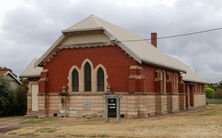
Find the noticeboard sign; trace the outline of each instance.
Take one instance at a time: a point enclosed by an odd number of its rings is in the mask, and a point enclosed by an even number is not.
[[[117,111],[117,109],[116,98],[112,98],[108,99],[108,116],[111,117],[116,117]]]

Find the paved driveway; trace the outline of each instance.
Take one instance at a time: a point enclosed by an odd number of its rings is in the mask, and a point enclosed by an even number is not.
[[[6,136],[2,136],[4,132],[5,133],[16,129],[18,129],[26,126],[19,126],[19,123],[25,120],[25,118],[23,117],[15,117],[17,118],[13,118],[5,121],[0,122],[0,138],[5,138],[7,137]],[[8,137],[7,138],[9,138],[12,136]],[[17,138],[15,137],[13,137],[13,138]]]

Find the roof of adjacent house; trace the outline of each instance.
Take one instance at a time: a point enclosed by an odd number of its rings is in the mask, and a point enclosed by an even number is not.
[[[40,77],[41,71],[44,69],[41,67],[35,67],[35,63],[39,60],[37,59],[33,59],[32,61],[21,74],[20,77],[25,78],[36,78]]]
[[[126,30],[108,22],[104,20],[93,15],[92,15],[87,18],[72,26],[62,31],[63,33],[57,41],[44,53],[36,63],[36,67],[41,65],[46,61],[46,57],[54,52],[51,52],[56,48],[63,39],[64,38],[66,34],[71,33],[77,32],[92,31],[100,30],[104,32],[110,39],[118,45],[126,52],[138,62],[142,65],[142,63],[149,64],[166,68],[182,72],[192,72],[181,62],[177,59],[169,56],[165,54],[151,44],[146,41],[131,41],[134,40],[138,40],[145,39],[140,36],[134,33],[132,33]],[[189,80],[193,77],[196,78],[191,80],[196,80],[201,82],[204,80],[202,79],[201,79],[195,75],[190,75],[192,76],[186,78]]]
[[[0,71],[0,75],[6,75],[4,76],[9,75],[10,76],[20,84],[22,83],[14,74],[9,71]]]
[[[0,75],[4,75],[9,71],[0,71]]]

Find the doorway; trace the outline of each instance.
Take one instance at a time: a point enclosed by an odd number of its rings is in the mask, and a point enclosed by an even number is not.
[[[31,85],[32,87],[31,86],[32,94],[32,111],[38,111],[38,85]]]

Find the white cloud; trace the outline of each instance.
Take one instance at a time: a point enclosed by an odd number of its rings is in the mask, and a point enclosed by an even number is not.
[[[94,14],[108,21],[125,28],[131,31],[139,34],[146,38],[150,37],[150,32],[158,32],[158,36],[165,36],[196,31],[218,27],[222,24],[222,1],[218,0],[213,1],[205,0],[157,0],[141,0],[137,1],[133,0],[125,0],[123,1],[113,0],[44,0],[11,0],[7,1],[3,1],[0,6],[0,66],[6,66],[11,68],[19,75],[32,59],[41,56],[50,46],[56,39],[61,34],[61,30],[66,28],[88,16]],[[177,38],[158,40],[158,48],[162,51],[170,55],[178,58],[194,69],[203,77],[209,81],[220,81],[222,77],[220,69],[222,68],[222,54],[221,56],[222,49],[221,45],[222,41],[222,31],[218,31],[209,33]]]

